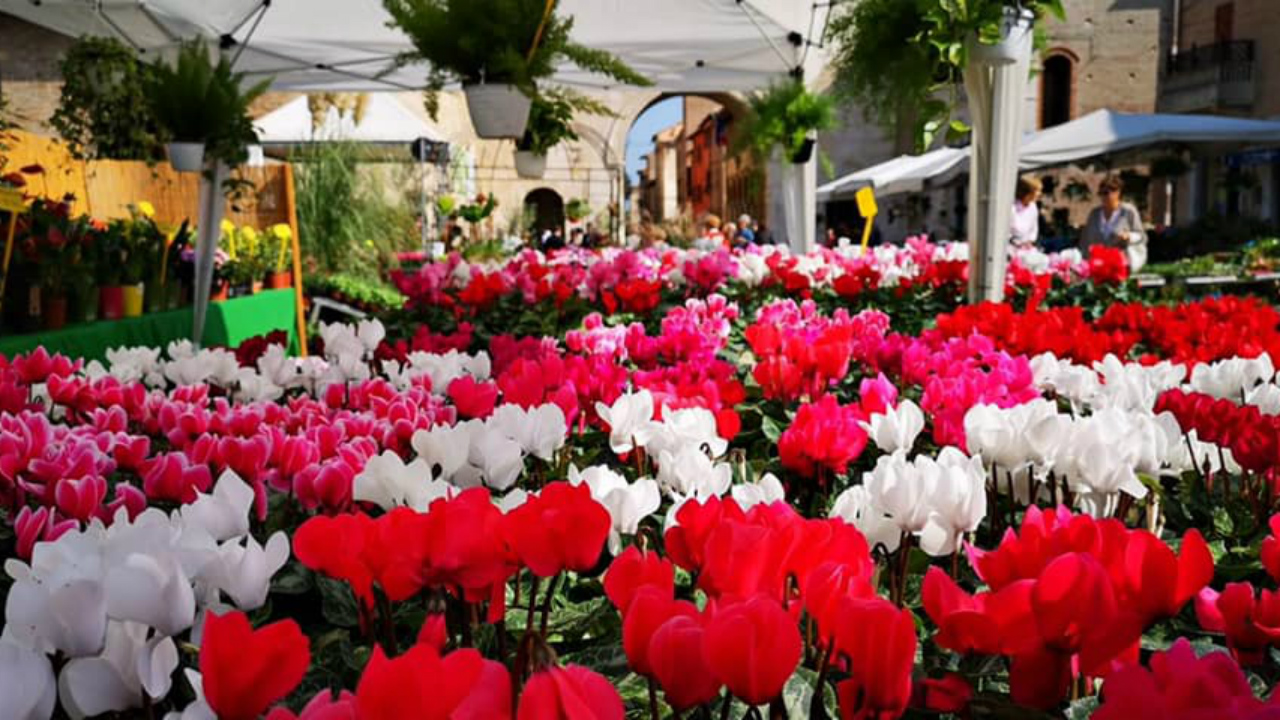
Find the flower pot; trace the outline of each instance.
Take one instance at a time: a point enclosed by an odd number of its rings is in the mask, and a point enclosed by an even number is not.
[[[225,280],[218,281],[211,289],[210,294],[210,300],[213,302],[221,302],[229,299],[230,283]]]
[[[966,47],[970,62],[986,65],[1005,65],[1012,64],[1027,56],[1032,45],[1034,15],[1031,10],[1011,7],[1005,7],[1001,25],[1001,40],[993,45],[980,42],[976,36],[969,38]]]
[[[273,289],[284,289],[293,287],[292,275],[292,271],[281,271],[268,273],[266,283],[268,288]]]
[[[99,307],[100,289],[92,286],[84,289],[77,293],[76,311],[74,315],[74,320],[78,322],[94,322],[98,317]]]
[[[806,164],[812,159],[816,142],[816,137],[812,136],[807,137],[799,149],[792,155],[790,159],[793,164]]]
[[[66,325],[68,308],[67,296],[61,292],[56,294],[46,291],[42,291],[42,325],[45,330],[57,330],[62,328]]]
[[[484,139],[518,138],[524,135],[527,125],[532,100],[512,84],[483,83],[481,84],[464,84],[463,88],[472,122],[478,136]]]
[[[547,160],[547,156],[530,151],[516,150],[514,154],[515,167],[519,177],[527,179],[540,179],[545,175]]]
[[[248,294],[252,295],[258,293],[262,291],[264,287],[264,282],[261,280],[255,280],[251,282],[250,287]]]
[[[181,282],[176,279],[166,284],[166,288],[165,309],[170,310],[178,309],[183,306],[186,293],[186,289]]]
[[[136,284],[123,286],[122,290],[123,300],[123,316],[127,318],[132,317],[138,317],[142,315],[144,298],[144,283],[138,283]]]
[[[145,309],[147,313],[152,313],[162,311],[165,307],[167,288],[157,281],[147,284],[145,291]]]
[[[124,295],[124,286],[114,285],[101,287],[99,294],[99,318],[105,320],[117,320],[123,317]]]
[[[167,144],[167,152],[170,164],[175,171],[182,172],[200,172],[204,166],[205,145],[201,142],[175,142]]]

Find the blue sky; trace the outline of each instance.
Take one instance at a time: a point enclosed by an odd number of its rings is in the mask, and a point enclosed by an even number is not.
[[[638,117],[627,138],[625,156],[627,173],[632,182],[637,182],[641,170],[644,166],[644,157],[653,147],[652,136],[662,130],[683,120],[683,97],[672,97],[653,105]]]

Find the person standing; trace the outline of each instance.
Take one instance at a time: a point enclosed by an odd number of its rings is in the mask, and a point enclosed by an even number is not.
[[[753,227],[752,219],[749,214],[744,213],[739,217],[738,224],[738,234],[736,240],[735,245],[740,246],[746,246],[756,243],[756,236]]]
[[[1102,245],[1119,248],[1124,251],[1129,265],[1130,272],[1137,272],[1147,261],[1147,236],[1138,210],[1133,204],[1122,201],[1122,184],[1118,177],[1108,177],[1101,183],[1098,193],[1101,204],[1091,211],[1083,229],[1080,251],[1087,253],[1093,245]]]
[[[1038,241],[1040,217],[1038,203],[1042,190],[1042,186],[1039,180],[1031,177],[1018,178],[1015,202],[1011,218],[1010,241],[1014,249],[1033,248]]]

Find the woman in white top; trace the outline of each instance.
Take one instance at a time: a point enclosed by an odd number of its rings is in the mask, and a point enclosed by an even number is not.
[[[1109,177],[1102,182],[1099,188],[1100,206],[1092,210],[1084,226],[1080,246],[1081,251],[1087,254],[1092,245],[1107,245],[1124,250],[1131,272],[1136,272],[1145,264],[1147,257],[1147,236],[1139,212],[1135,206],[1121,200],[1122,184],[1118,177]]]
[[[1011,221],[1011,243],[1014,249],[1032,248],[1037,244],[1040,216],[1037,202],[1041,195],[1042,187],[1040,181],[1034,178],[1024,177],[1018,179],[1016,195]]]

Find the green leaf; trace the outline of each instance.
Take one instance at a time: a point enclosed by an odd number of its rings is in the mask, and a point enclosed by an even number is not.
[[[762,415],[761,430],[765,437],[772,443],[777,443],[783,431],[783,430],[773,418],[767,415]]]
[[[271,592],[286,595],[300,595],[308,592],[313,588],[312,573],[297,561],[289,561],[284,568],[273,577],[271,584]]]
[[[358,626],[359,621],[359,612],[357,602],[350,588],[347,583],[316,574],[315,579],[321,595],[321,608],[322,614],[326,621],[336,626],[347,628]]]

